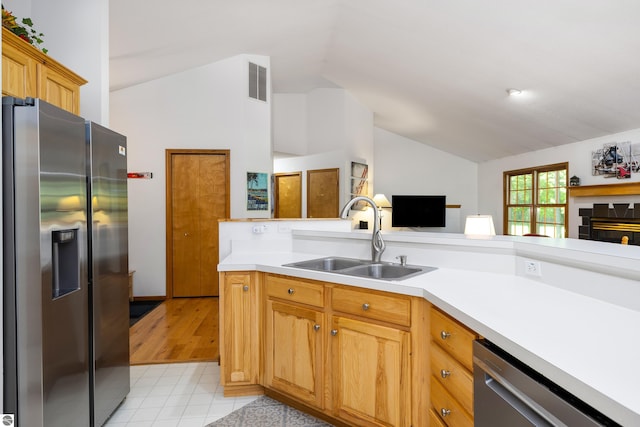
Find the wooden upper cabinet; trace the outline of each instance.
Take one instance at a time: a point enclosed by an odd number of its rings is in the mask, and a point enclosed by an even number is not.
[[[15,35],[3,27],[2,32],[2,96],[12,96],[22,98],[30,97],[39,98],[43,100],[75,114],[80,114],[80,87],[88,82],[58,62]]]

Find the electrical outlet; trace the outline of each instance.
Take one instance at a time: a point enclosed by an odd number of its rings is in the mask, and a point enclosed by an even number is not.
[[[525,274],[528,275],[541,277],[541,267],[540,262],[527,260],[524,265],[525,269]]]
[[[262,234],[266,232],[267,232],[268,228],[267,225],[256,225],[252,227],[252,232],[255,234]]]

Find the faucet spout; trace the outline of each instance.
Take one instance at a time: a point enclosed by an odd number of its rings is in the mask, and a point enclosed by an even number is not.
[[[352,206],[359,201],[367,202],[373,209],[374,214],[372,239],[371,243],[372,257],[372,262],[380,262],[381,256],[385,249],[386,245],[383,239],[379,226],[379,213],[376,205],[374,201],[368,197],[364,196],[357,196],[350,200],[342,209],[340,215],[341,219],[346,219]]]

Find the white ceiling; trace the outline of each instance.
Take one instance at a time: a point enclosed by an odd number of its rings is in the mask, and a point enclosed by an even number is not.
[[[381,128],[477,162],[555,146],[640,127],[640,0],[627,0],[210,0],[152,1],[110,0],[110,71],[112,91],[243,53],[270,56],[272,84],[274,93],[303,93],[318,87],[343,87],[374,112],[375,124]],[[517,98],[507,96],[506,88],[523,89],[523,95]]]

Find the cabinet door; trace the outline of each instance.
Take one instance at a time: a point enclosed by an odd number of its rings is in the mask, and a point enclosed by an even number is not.
[[[301,307],[269,299],[266,307],[265,376],[266,386],[279,390],[318,408],[323,410],[323,391],[322,361],[323,347],[322,334],[324,314],[320,311]]]
[[[2,50],[2,95],[11,96],[22,98],[37,96],[36,89],[36,61],[31,57],[21,52],[10,44],[3,43]]]
[[[334,315],[332,322],[331,338],[333,370],[332,375],[334,395],[334,407],[335,415],[354,425],[399,426],[409,426],[411,422],[410,385],[409,371],[410,337],[409,332],[389,327],[367,323]]]
[[[259,368],[260,364],[259,351],[259,315],[258,310],[259,286],[256,274],[248,273],[225,273],[224,278],[224,284],[220,307],[221,325],[221,368],[222,384],[226,386],[233,385],[247,385],[259,383]],[[229,395],[226,388],[225,395]]]
[[[38,97],[48,102],[74,114],[80,114],[80,89],[77,83],[72,82],[71,80],[49,68],[46,65],[38,64]]]

